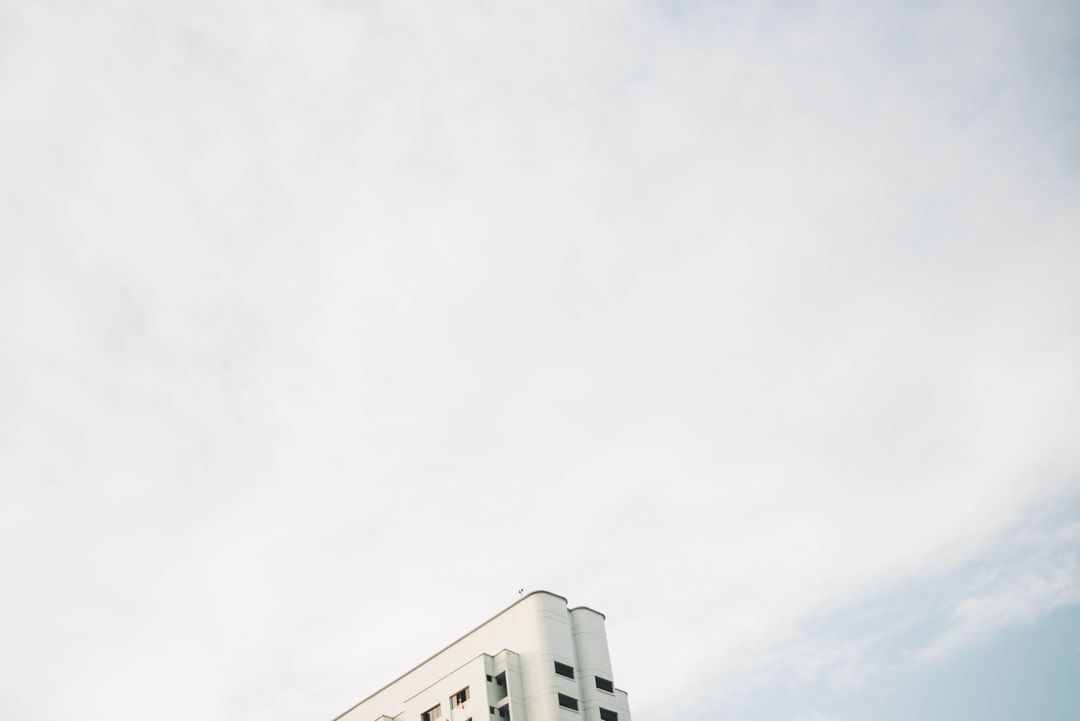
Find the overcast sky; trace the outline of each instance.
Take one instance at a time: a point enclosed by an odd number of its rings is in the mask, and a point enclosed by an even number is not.
[[[1080,10],[1071,0],[864,2],[480,2],[0,0],[0,717],[13,720],[326,721],[530,589],[545,588],[606,612],[617,686],[627,689],[637,721],[724,719],[747,721],[1078,721],[1080,713],[1080,320]]]

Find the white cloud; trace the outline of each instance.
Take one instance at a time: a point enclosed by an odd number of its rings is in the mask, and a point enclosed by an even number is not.
[[[990,642],[996,634],[1022,624],[1033,622],[1052,612],[1080,601],[1080,575],[1077,564],[1080,524],[1070,522],[1051,529],[1008,535],[969,562],[942,575],[932,575],[880,590],[876,596],[847,607],[836,607],[823,617],[809,619],[784,642],[775,644],[771,651],[744,658],[731,672],[727,684],[734,698],[751,710],[755,701],[789,689],[817,688],[839,696],[896,679],[927,664],[941,662],[972,645]]]
[[[1062,607],[1080,602],[1080,524],[1072,523],[1045,538],[1036,539],[1040,544],[1016,565],[1009,564],[997,569],[980,583],[976,593],[966,595],[955,602],[948,624],[943,632],[915,655],[921,661],[937,660],[967,645],[987,640],[1000,631],[1015,625],[1030,622]]]
[[[762,7],[588,3],[443,6],[197,2],[153,5],[9,2],[0,68],[0,302],[0,562],[14,592],[5,601],[2,713],[11,718],[329,718],[440,643],[510,600],[518,586],[548,587],[609,611],[615,668],[641,716],[671,718],[694,693],[719,698],[748,675],[780,667],[849,687],[875,671],[861,637],[804,643],[809,621],[927,579],[945,584],[1011,531],[1077,492],[1077,179],[1069,150],[1067,4]],[[1030,571],[1035,596],[957,606],[954,629],[989,629],[995,616],[1072,597],[1053,564]],[[1008,594],[993,584],[969,596]]]

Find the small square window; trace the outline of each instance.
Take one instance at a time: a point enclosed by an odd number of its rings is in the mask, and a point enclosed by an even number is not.
[[[609,693],[614,693],[613,681],[599,677],[595,677],[595,684],[596,688]]]
[[[421,716],[421,721],[437,721],[441,715],[441,704],[440,704],[424,712]]]
[[[566,664],[555,661],[554,663],[555,673],[570,679],[575,679],[574,668]]]
[[[504,719],[509,719],[509,704],[499,707],[498,712],[499,718]]]
[[[601,721],[618,721],[618,716],[617,712],[613,711],[600,707],[599,710]]]
[[[486,679],[488,682],[492,682],[493,681],[493,677],[490,675],[486,675]]]
[[[558,701],[560,706],[567,709],[578,711],[579,707],[578,700],[572,697],[560,693],[558,696]]]

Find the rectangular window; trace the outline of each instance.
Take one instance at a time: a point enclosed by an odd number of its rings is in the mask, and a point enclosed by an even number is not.
[[[599,709],[600,717],[602,721],[618,721],[618,716],[617,712],[613,711],[600,707]]]
[[[491,706],[489,706],[489,711],[490,715],[494,716],[495,714],[495,708]]]
[[[571,710],[578,711],[579,708],[577,699],[560,693],[558,696],[558,701],[560,706]]]
[[[493,677],[490,675],[486,675],[486,679],[488,682],[492,682],[493,681]]]
[[[509,704],[503,706],[498,709],[498,714],[501,719],[509,719]]]
[[[614,689],[613,682],[610,680],[604,679],[600,677],[595,677],[595,682],[596,688],[609,693],[614,693]]]
[[[450,696],[450,701],[453,708],[461,708],[469,698],[469,688],[467,687]]]
[[[554,663],[555,673],[570,679],[574,679],[575,677],[573,667],[556,661]]]
[[[421,721],[437,721],[441,715],[441,704],[440,704],[424,712],[421,717]]]
[[[496,676],[494,680],[497,685],[504,688],[506,687],[506,673],[504,672]]]

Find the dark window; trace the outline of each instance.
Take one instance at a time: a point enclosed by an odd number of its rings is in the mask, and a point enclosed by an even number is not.
[[[490,706],[489,707],[489,712],[492,717],[495,713],[495,708]]]
[[[421,721],[437,721],[441,714],[441,704],[434,707],[423,713],[421,717]]]
[[[560,706],[571,710],[577,711],[579,707],[577,699],[571,697],[560,693],[558,696],[558,701]]]
[[[461,708],[469,698],[469,689],[467,686],[450,697],[451,706],[455,708]]]
[[[494,680],[497,685],[501,687],[506,687],[506,676],[505,671],[496,676]]]
[[[575,678],[573,667],[559,662],[555,660],[554,665],[556,674],[572,679]]]
[[[486,678],[486,679],[488,682],[492,682],[493,681],[493,677],[491,675],[487,675]]]
[[[600,677],[595,677],[595,682],[596,688],[609,693],[614,693],[614,689],[613,682],[610,680],[604,679]]]
[[[600,717],[602,721],[618,721],[618,715],[616,712],[600,707],[599,709]]]
[[[503,706],[498,709],[498,714],[500,718],[505,719],[509,719],[509,704]]]

